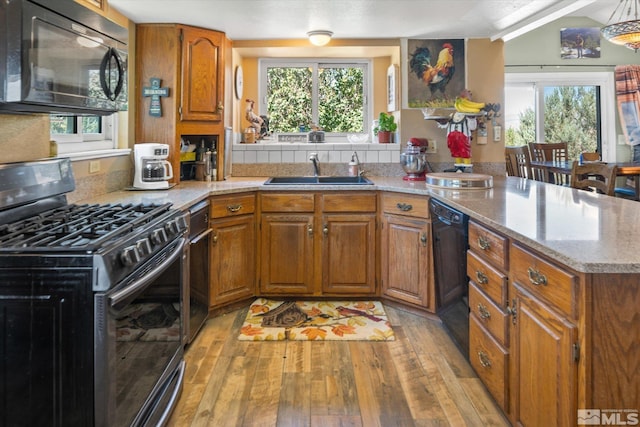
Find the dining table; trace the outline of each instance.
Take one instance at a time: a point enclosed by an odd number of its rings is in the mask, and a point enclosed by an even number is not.
[[[555,174],[561,174],[570,177],[572,168],[573,161],[531,161],[530,163],[532,168],[543,170],[548,177],[548,182],[554,183],[553,178]],[[634,200],[640,200],[640,163],[628,162],[603,162],[601,163],[612,164],[617,167],[617,176],[632,177],[634,178],[635,193]],[[594,162],[583,162],[586,163],[596,163]],[[570,180],[567,177],[567,182]]]

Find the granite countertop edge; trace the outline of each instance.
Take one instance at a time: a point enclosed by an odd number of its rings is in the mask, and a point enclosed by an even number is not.
[[[99,203],[171,203],[178,209],[185,210],[208,197],[258,191],[388,191],[431,196],[467,214],[472,218],[579,272],[590,273],[640,273],[640,262],[624,256],[627,252],[619,251],[616,245],[604,233],[601,242],[608,243],[613,253],[608,253],[605,249],[597,252],[598,242],[588,241],[588,248],[593,247],[592,251],[580,251],[579,241],[548,240],[542,241],[519,230],[529,230],[526,226],[515,227],[508,225],[512,219],[506,211],[516,208],[505,197],[524,188],[533,193],[550,193],[546,201],[571,197],[578,204],[585,202],[591,203],[603,216],[613,210],[616,216],[638,207],[624,204],[639,202],[589,195],[582,195],[580,191],[518,178],[494,177],[494,185],[492,189],[452,190],[428,187],[424,182],[406,181],[399,177],[369,177],[374,185],[299,185],[263,185],[268,177],[232,177],[227,180],[211,182],[184,181],[170,190],[135,191],[121,190],[77,202],[90,204]],[[631,235],[627,242],[629,251],[636,254],[640,253],[640,230],[631,224]]]

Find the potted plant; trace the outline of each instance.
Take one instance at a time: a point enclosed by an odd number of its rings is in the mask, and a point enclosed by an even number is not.
[[[396,125],[394,115],[381,112],[378,119],[378,126],[374,128],[374,132],[378,135],[378,143],[391,143],[391,134],[397,130],[397,123]]]

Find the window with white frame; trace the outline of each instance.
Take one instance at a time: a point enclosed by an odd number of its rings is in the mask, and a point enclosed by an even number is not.
[[[262,59],[260,63],[259,104],[260,114],[267,115],[271,132],[277,133],[291,133],[308,131],[314,126],[318,126],[330,135],[367,132],[371,122],[371,108],[368,103],[370,96],[370,60],[306,60]]]
[[[604,159],[615,159],[615,100],[613,72],[585,72],[583,73],[506,73],[505,78],[505,121],[507,145],[519,145],[532,142],[568,142],[570,158],[577,158],[582,151],[599,151]]]
[[[50,138],[58,144],[58,154],[61,155],[75,153],[88,153],[106,150],[117,149],[117,114],[112,114],[107,116],[86,116],[64,115],[50,115]]]

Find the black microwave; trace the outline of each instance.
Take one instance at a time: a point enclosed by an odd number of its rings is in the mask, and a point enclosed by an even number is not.
[[[127,98],[126,91],[128,29],[71,0],[1,0],[0,5],[0,67],[0,112],[13,112],[67,114],[94,114],[103,115],[126,109]]]

